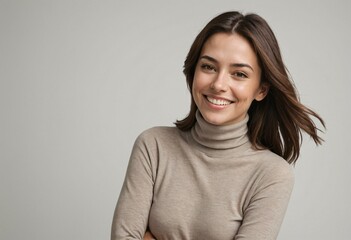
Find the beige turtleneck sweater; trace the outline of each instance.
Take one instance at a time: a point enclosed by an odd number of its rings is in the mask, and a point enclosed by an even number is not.
[[[292,167],[282,158],[267,150],[254,150],[247,136],[247,116],[243,122],[227,126],[215,126],[208,123],[197,112],[197,122],[191,131],[183,132],[174,127],[156,127],[143,132],[137,139],[133,148],[123,187],[120,194],[113,220],[111,240],[128,239],[142,239],[146,229],[150,230],[157,240],[177,239],[182,240],[198,239],[215,240],[271,240],[276,239],[286,210],[293,186],[293,176]]]

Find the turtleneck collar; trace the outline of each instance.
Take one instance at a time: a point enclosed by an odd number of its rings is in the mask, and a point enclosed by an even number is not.
[[[197,121],[195,125],[191,130],[191,134],[194,140],[201,145],[207,148],[218,150],[231,149],[235,149],[247,143],[249,143],[249,139],[247,133],[248,129],[247,124],[249,117],[248,115],[241,121],[237,123],[229,125],[221,126],[214,125],[207,122],[201,115],[199,111],[196,111],[196,117]]]

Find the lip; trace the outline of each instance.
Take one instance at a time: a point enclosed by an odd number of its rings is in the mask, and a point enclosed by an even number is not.
[[[204,94],[203,96],[204,100],[209,107],[213,109],[220,110],[225,108],[231,105],[234,101],[231,100],[227,98]],[[213,103],[208,100],[208,98],[212,98],[217,100],[221,100],[226,101],[231,103],[223,105],[218,105]]]
[[[209,94],[205,94],[203,95],[207,100],[207,97],[219,100],[222,100],[227,101],[232,103],[235,101],[228,98],[222,97],[221,97]]]

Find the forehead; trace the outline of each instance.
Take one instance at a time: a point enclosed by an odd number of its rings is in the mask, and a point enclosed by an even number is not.
[[[257,58],[256,54],[251,45],[246,38],[237,33],[216,33],[209,38],[205,43],[203,47],[201,52],[201,56],[206,55],[210,55],[218,60],[228,60],[237,61],[241,60],[250,61],[252,64],[257,63]]]

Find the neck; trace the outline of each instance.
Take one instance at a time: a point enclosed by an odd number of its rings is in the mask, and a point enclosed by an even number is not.
[[[237,123],[229,125],[221,126],[211,124],[206,121],[201,115],[197,110],[196,115],[197,122],[191,131],[192,136],[196,142],[205,147],[217,150],[234,149],[239,147],[249,142],[249,139],[247,133],[248,129],[247,127],[247,123],[249,119],[248,115],[241,121]]]

